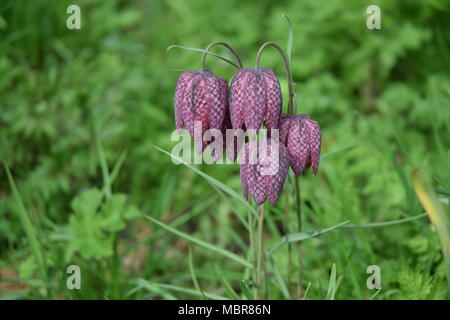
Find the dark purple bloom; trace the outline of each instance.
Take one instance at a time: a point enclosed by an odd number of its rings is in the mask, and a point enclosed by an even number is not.
[[[282,96],[279,82],[273,71],[267,68],[258,69],[244,68],[239,70],[232,80],[230,86],[230,108],[232,125],[234,129],[251,129],[258,130],[263,122],[267,128],[278,128],[279,119],[282,103]]]
[[[321,137],[320,128],[317,122],[313,120],[307,115],[292,115],[282,114],[280,121],[280,133],[279,131],[280,141],[287,147],[290,157],[290,164],[296,176],[300,176],[303,171],[306,170],[312,166],[314,175],[317,175],[320,157],[321,141]]]
[[[203,71],[191,71],[183,72],[179,77],[177,82],[174,102],[175,108],[175,119],[177,129],[185,126],[194,140],[200,142],[205,131],[209,129],[222,129],[225,114],[228,104],[228,85],[226,80],[215,75],[208,69]],[[195,121],[200,124],[199,132],[194,132]],[[207,143],[202,143],[202,150],[206,147]]]
[[[286,147],[282,144],[271,141],[266,142],[260,141],[258,144],[255,140],[245,144],[243,156],[241,160],[240,175],[243,193],[245,198],[248,199],[248,193],[250,193],[258,205],[262,204],[267,198],[273,206],[275,205],[280,194],[286,178],[289,166],[289,154]]]

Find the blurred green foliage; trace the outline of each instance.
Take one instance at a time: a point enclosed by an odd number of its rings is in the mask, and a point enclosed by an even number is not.
[[[70,0],[1,0],[0,5],[0,158],[9,165],[29,214],[38,231],[48,260],[48,272],[53,278],[47,298],[157,298],[190,297],[188,293],[159,288],[133,290],[139,277],[186,288],[193,288],[187,260],[187,242],[135,217],[141,212],[172,224],[182,230],[245,257],[247,245],[246,231],[232,212],[244,208],[219,196],[210,185],[185,167],[175,165],[151,145],[171,150],[170,135],[173,129],[173,93],[179,71],[200,68],[200,54],[167,47],[173,44],[202,48],[214,40],[229,42],[237,51],[247,67],[251,67],[260,44],[270,40],[286,47],[288,26],[280,14],[287,13],[294,27],[292,66],[300,113],[307,113],[321,125],[323,137],[322,154],[353,146],[322,160],[318,177],[302,176],[305,230],[336,224],[345,220],[360,223],[394,220],[423,213],[408,179],[412,168],[419,168],[433,178],[435,188],[450,193],[450,170],[448,150],[450,146],[450,9],[448,0],[368,1],[358,0],[238,1],[176,0],[170,1]],[[335,298],[367,299],[374,294],[365,287],[367,265],[381,265],[383,289],[376,298],[446,298],[445,269],[437,236],[425,218],[411,222],[383,228],[337,230],[304,242],[305,287],[311,282],[308,298],[324,298],[332,263],[336,263],[338,277],[342,276]],[[15,270],[27,288],[9,289],[0,281],[0,294],[13,298],[40,298],[46,294],[39,283],[28,279],[38,275],[4,170],[0,172],[0,271]],[[195,248],[192,258],[203,290],[226,295],[222,276],[239,292],[242,268],[206,250]],[[105,184],[96,140],[102,143],[107,164],[112,168],[124,150],[128,154],[112,187],[112,197],[103,204],[101,191]],[[238,166],[204,166],[200,168],[239,192],[240,188]],[[272,245],[284,234],[281,200],[278,208],[270,208],[265,242]],[[77,293],[65,289],[65,269],[70,262],[82,266],[84,289]],[[82,30],[66,29],[66,6],[75,3],[81,7]],[[285,94],[287,88],[279,55],[268,50],[260,63],[277,71]],[[382,9],[381,30],[366,29],[367,5],[378,4]],[[209,55],[206,66],[230,80],[235,69]],[[276,260],[283,276],[287,276],[288,250],[280,250]],[[277,288],[270,287],[270,298],[282,298]],[[213,271],[219,265],[223,276]],[[216,53],[228,55],[217,47]]]

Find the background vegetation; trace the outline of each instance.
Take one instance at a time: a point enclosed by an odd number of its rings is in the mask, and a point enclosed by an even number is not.
[[[223,255],[218,247],[245,259],[248,253],[248,235],[239,218],[247,214],[241,202],[218,191],[208,181],[185,166],[175,166],[169,157],[152,146],[168,150],[175,144],[169,140],[173,128],[173,93],[179,71],[200,68],[200,54],[179,49],[165,50],[173,44],[202,48],[214,40],[226,41],[236,48],[246,66],[253,66],[255,54],[264,41],[275,41],[285,48],[287,40],[287,25],[280,14],[287,13],[294,27],[292,66],[300,113],[307,113],[321,124],[323,139],[323,157],[317,178],[308,173],[301,180],[305,231],[349,221],[353,224],[377,223],[416,216],[425,212],[413,189],[410,174],[418,168],[429,178],[447,212],[450,189],[450,6],[448,1],[366,1],[358,0],[238,1],[167,1],[71,0],[45,1],[1,0],[0,5],[0,158],[9,166],[18,191],[3,166],[0,170],[0,297],[8,299],[88,299],[204,298],[237,298],[250,297],[245,287],[250,274],[244,266]],[[446,270],[438,235],[426,215],[408,222],[364,228],[340,228],[303,242],[304,288],[309,287],[306,299],[326,299],[333,263],[336,267],[335,299],[370,299],[375,292],[366,288],[367,265],[381,266],[383,288],[374,299],[447,299]],[[280,274],[292,293],[297,278],[295,266],[289,271],[288,245],[274,253],[276,268],[269,266],[269,299],[289,297],[278,278]],[[284,234],[284,196],[277,207],[269,207],[264,236],[266,247],[274,245]],[[240,194],[239,167],[235,164],[197,167]],[[382,11],[382,30],[367,30],[365,10],[369,4],[380,4]],[[82,268],[82,290],[66,289],[66,268],[73,263]],[[81,7],[82,30],[66,29],[66,6],[75,3]],[[195,244],[144,217],[148,216],[214,246],[214,251]],[[209,56],[206,63],[215,73],[230,79],[236,70],[219,60]],[[261,64],[274,69],[283,78],[281,62],[275,51],[267,50]],[[295,246],[291,246],[293,264],[297,261]],[[227,52],[215,47],[214,52],[227,56]],[[293,213],[290,230],[296,230]]]

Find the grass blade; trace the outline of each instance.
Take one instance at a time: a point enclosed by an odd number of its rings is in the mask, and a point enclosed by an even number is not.
[[[375,297],[380,293],[381,289],[381,288],[377,290],[369,299],[370,300],[374,300]]]
[[[328,289],[326,299],[329,300],[334,300],[335,293],[336,289],[336,267],[335,263],[333,263],[331,272],[330,277]]]
[[[157,283],[145,280],[146,279],[139,279],[138,282],[138,289],[146,289],[152,291],[153,291],[155,287],[158,288],[174,291],[194,296],[200,297],[205,296],[209,299],[216,300],[230,300],[225,297],[216,294],[204,292],[203,294],[195,290],[168,284]],[[137,290],[132,290],[135,291]]]
[[[411,217],[396,220],[379,222],[374,223],[362,224],[348,224],[344,226],[341,227],[344,228],[364,228],[381,227],[394,225],[403,223],[419,219],[424,217],[428,214],[424,213]]]
[[[436,195],[428,181],[420,171],[415,171],[412,177],[414,188],[418,197],[430,219],[436,229],[440,239],[442,252],[447,264],[447,276],[448,294],[450,298],[450,228],[448,219]]]
[[[339,224],[330,227],[319,229],[314,230],[307,232],[303,232],[286,235],[281,238],[276,244],[269,249],[267,253],[267,258],[271,255],[283,245],[288,243],[302,241],[311,238],[315,237],[322,234],[333,230],[339,228],[348,223],[349,223],[350,219]]]
[[[240,287],[242,292],[244,296],[247,300],[254,300],[254,297],[248,287],[248,280],[241,280],[240,283]]]
[[[311,286],[311,282],[308,282],[308,285],[302,298],[300,299],[303,300],[307,300],[307,296],[309,292]]]
[[[37,239],[36,233],[30,217],[24,205],[9,168],[4,161],[4,166],[9,183],[18,207],[18,212],[21,223],[29,242],[31,249],[33,255],[37,262],[39,271],[42,277],[44,283],[44,287],[45,287],[47,291],[47,278],[45,258],[42,246]]]
[[[211,184],[220,189],[226,193],[242,203],[256,215],[257,215],[257,211],[242,197],[233,190],[218,180],[210,176],[193,166],[187,163],[181,159],[162,149],[154,145],[153,147],[169,156],[181,163],[199,175],[204,178]]]
[[[109,176],[109,182],[108,180],[109,185],[105,185],[103,190],[107,190],[104,188],[111,188],[111,187],[115,180],[125,160],[127,155],[127,151],[125,149],[120,155]]]
[[[230,296],[235,300],[240,300],[240,298],[239,296],[233,288],[228,281],[220,271],[217,265],[215,267],[216,274],[219,278],[222,283],[222,284],[227,291]]]
[[[283,12],[282,17],[287,20],[288,26],[288,36],[286,52],[289,64],[290,66],[291,64],[292,49],[293,43],[293,28],[290,20],[286,14],[284,13]]]
[[[207,298],[202,291],[195,273],[194,267],[193,263],[192,250],[193,249],[189,248],[189,255],[188,253],[189,258],[188,260],[189,264],[189,268],[191,276],[195,289],[200,293],[201,293],[204,298],[207,299]]]
[[[242,258],[235,254],[229,251],[216,246],[205,241],[189,235],[159,221],[150,216],[146,215],[145,218],[170,232],[207,249],[214,251],[233,260],[238,263],[244,265],[245,267],[252,268],[251,264]]]
[[[323,154],[320,158],[320,160],[322,160],[328,157],[336,154],[342,152],[349,150],[357,146],[357,144],[353,144],[341,148],[334,151]]]
[[[292,299],[286,284],[283,278],[273,257],[270,257],[270,261],[273,273],[274,273],[275,279],[277,284],[285,299]]]
[[[448,182],[448,190],[450,190],[450,148],[448,151],[448,178],[447,176]],[[450,192],[447,193],[448,199],[448,213],[450,216]]]
[[[109,170],[106,158],[103,147],[98,137],[96,137],[96,146],[100,164],[101,169],[103,178],[103,186],[104,184],[103,191],[105,192],[105,196],[108,200],[110,198],[112,194],[111,187]]]

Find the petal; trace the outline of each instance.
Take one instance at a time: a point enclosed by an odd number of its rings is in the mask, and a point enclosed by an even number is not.
[[[281,114],[280,119],[279,134],[280,142],[285,145],[286,145],[287,141],[287,138],[291,121],[292,116],[287,114]]]
[[[307,123],[309,128],[310,150],[310,159],[313,170],[314,175],[317,175],[320,158],[321,144],[321,135],[320,128],[317,122],[313,120],[307,120],[306,123]]]
[[[184,124],[188,130],[192,138],[194,138],[194,114],[193,99],[194,91],[197,85],[201,78],[197,75],[192,78],[188,83],[184,91],[182,99],[181,111]]]
[[[245,125],[247,129],[255,129],[257,134],[260,127],[266,112],[266,90],[267,92],[266,84],[262,75],[260,72],[251,72],[247,74],[245,85],[244,110],[244,119]]]
[[[219,129],[218,130],[222,129],[222,126],[226,109],[228,104],[228,85],[225,79],[219,77],[212,74],[209,74],[208,79],[209,85],[207,89],[209,110],[208,111],[208,120],[209,128]]]
[[[179,129],[183,126],[183,107],[184,109],[183,100],[184,93],[189,83],[192,78],[200,73],[196,71],[187,71],[182,73],[181,73],[177,81],[175,92],[174,104],[175,112],[175,116],[176,128]]]
[[[247,185],[248,191],[252,196],[258,205],[264,202],[266,198],[266,185],[265,176],[261,176],[261,167],[260,158],[258,152],[258,145],[257,141],[252,141],[248,143],[244,149],[245,152],[244,157],[245,160],[248,165],[246,173],[247,177]]]
[[[290,161],[289,153],[286,147],[279,143],[277,144],[278,148],[278,152],[274,152],[275,144],[272,143],[272,159],[278,160],[278,167],[275,174],[268,176],[267,186],[268,190],[268,199],[272,205],[276,205],[278,199],[281,192],[286,179],[289,167],[289,159]],[[274,166],[274,164],[271,165]]]
[[[248,169],[249,165],[247,159],[248,157],[241,161],[240,168],[240,176],[242,188],[242,191],[245,199],[248,200]],[[247,155],[248,153],[248,144],[246,144],[244,148],[245,152],[244,154]]]
[[[309,156],[309,139],[304,140],[307,133],[306,128],[303,124],[303,121],[297,117],[292,120],[289,130],[287,140],[287,147],[289,152],[290,158],[290,164],[296,176],[300,176],[304,169],[306,163]]]
[[[282,101],[281,87],[277,78],[271,69],[263,69],[262,74],[265,80],[266,84],[266,98],[267,104],[266,108],[265,121],[267,128],[278,128],[279,124],[279,119],[281,111]]]
[[[203,141],[203,136],[204,132],[208,129],[209,105],[209,92],[211,79],[205,74],[207,73],[202,73],[199,77],[198,83],[193,87],[192,106],[192,110],[194,117],[194,127],[199,130],[194,130],[194,134],[193,138],[196,143],[197,148],[196,149],[199,154],[204,150],[208,144],[208,142]]]
[[[259,164],[249,165],[248,178],[248,188],[250,193],[254,199],[257,205],[261,205],[265,201],[266,197],[266,181],[265,176],[262,176],[260,172],[261,170],[261,165]]]
[[[244,98],[245,94],[244,90],[245,76],[245,69],[240,69],[237,73],[233,78],[230,85],[229,103],[231,120],[232,125],[234,129],[242,129],[244,122]]]

